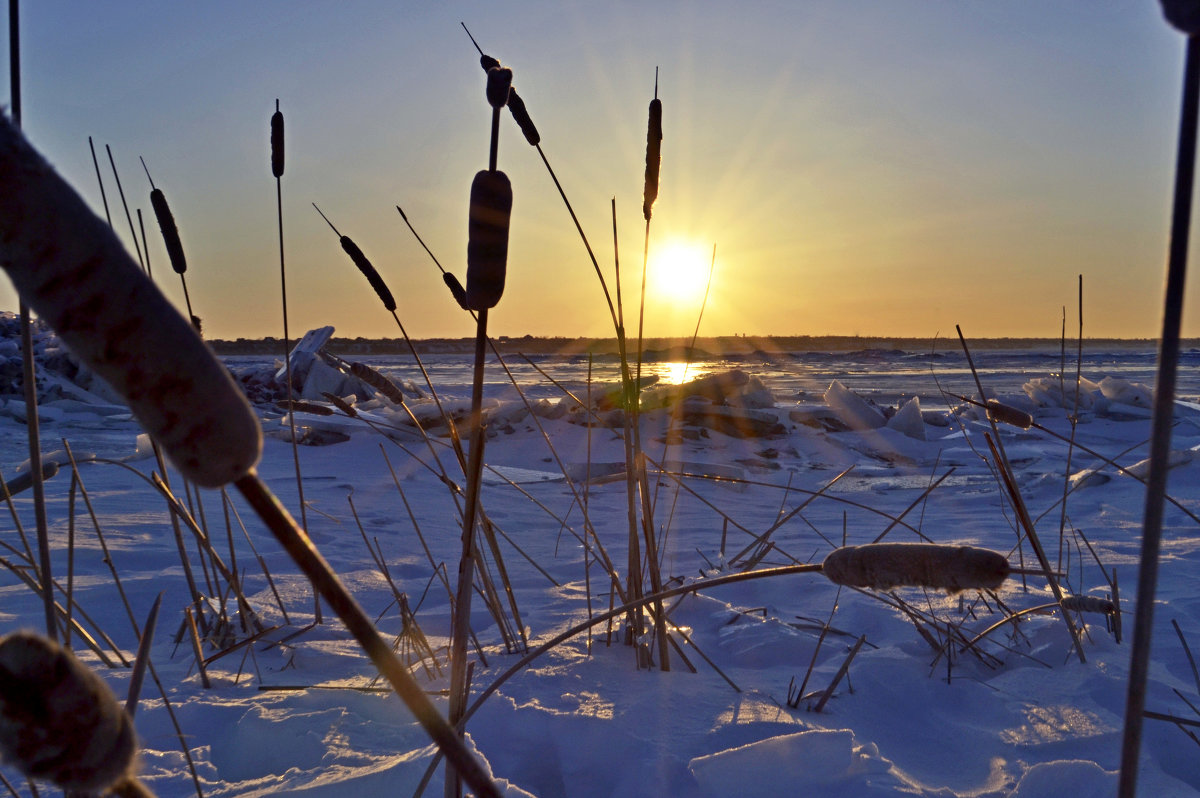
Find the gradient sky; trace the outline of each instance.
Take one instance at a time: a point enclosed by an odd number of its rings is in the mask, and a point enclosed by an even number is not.
[[[655,254],[673,240],[716,255],[715,277],[700,334],[952,336],[957,322],[968,337],[1053,336],[1076,329],[1077,280],[1084,275],[1084,336],[1155,337],[1159,331],[1184,44],[1151,0],[1022,1],[910,0],[767,2],[436,2],[114,2],[27,0],[21,4],[22,99],[26,134],[101,215],[103,210],[87,137],[94,137],[116,229],[130,239],[103,145],[111,145],[130,207],[144,209],[154,275],[182,308],[183,292],[165,257],[139,155],[170,202],[188,255],[190,299],[210,338],[282,335],[275,187],[269,166],[268,120],[279,97],[287,128],[284,219],[291,332],[332,324],[340,336],[396,337],[397,327],[309,203],[316,202],[370,257],[397,297],[400,318],[412,337],[469,336],[474,325],[449,297],[432,262],[409,233],[393,206],[399,204],[445,267],[464,277],[471,176],[487,165],[490,114],[477,54],[458,23],[464,20],[484,50],[508,65],[609,281],[614,261],[610,201],[616,200],[625,299],[635,313],[645,228],[640,212],[647,113],[657,65],[663,109],[662,186],[650,232],[650,276],[661,275]],[[541,160],[505,112],[498,157],[514,188],[507,290],[490,323],[494,335],[611,335],[612,327],[595,272]],[[700,299],[660,293],[651,278],[646,333],[691,335]],[[1184,334],[1200,337],[1199,279],[1192,275]],[[6,40],[0,104],[10,104]],[[16,308],[7,282],[0,289],[0,308]]]

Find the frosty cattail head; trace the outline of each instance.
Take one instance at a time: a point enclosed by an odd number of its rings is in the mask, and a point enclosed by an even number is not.
[[[4,759],[29,777],[50,780],[65,790],[101,793],[128,774],[136,752],[136,740],[130,719],[106,683],[67,650],[48,639],[29,632],[16,632],[0,638],[0,739],[0,746]]]
[[[187,269],[186,259],[175,221],[164,194],[161,189],[154,188],[151,193],[151,203],[163,237],[165,246],[173,269],[177,274],[184,274]]]
[[[33,483],[33,471],[28,471],[18,475],[11,480],[4,484],[3,491],[7,492],[7,495],[13,496],[32,487]],[[41,477],[44,482],[56,475],[59,469],[59,464],[51,460],[42,461],[41,472]]]
[[[1162,9],[1165,17],[1170,24],[1186,34],[1193,35],[1200,33],[1200,0],[1161,0]]]
[[[448,272],[444,272],[442,276],[444,282],[450,291],[453,297],[460,307],[464,309],[468,309],[466,291],[456,276],[452,273]]]
[[[829,580],[837,584],[883,590],[901,586],[929,587],[955,592],[967,589],[995,589],[1001,585],[1010,572],[1005,556],[992,551],[975,547],[929,544],[877,543],[836,549],[826,557],[821,570]]]
[[[273,176],[279,178],[283,175],[285,160],[284,137],[284,118],[279,108],[279,101],[276,100],[276,109],[270,121],[271,166]]]
[[[343,249],[368,280],[388,311],[394,311],[398,308],[392,294],[377,271],[360,249],[348,236],[340,236],[340,242]]]
[[[487,83],[486,94],[489,104],[496,109],[502,108],[508,103],[513,75],[512,70],[506,67],[496,66],[487,70]]]
[[[988,399],[986,403],[987,414],[990,420],[997,423],[1005,423],[1023,429],[1029,429],[1033,423],[1033,417],[1028,413],[1001,403],[994,399]]]
[[[650,102],[647,139],[644,198],[643,210],[645,220],[649,221],[652,214],[652,208],[657,198],[659,190],[659,178],[661,155],[662,125],[662,105],[660,100],[656,97]]]
[[[480,171],[475,176],[471,187],[469,219],[468,263],[466,293],[467,307],[480,312],[495,306],[501,298],[505,285],[507,250],[512,200],[511,183],[502,171]]]
[[[526,139],[531,146],[537,146],[540,142],[540,135],[528,113],[525,105],[514,87],[510,89],[507,105],[514,119],[517,123]]]
[[[352,375],[378,391],[395,404],[402,405],[406,402],[403,393],[399,387],[383,374],[361,362],[355,362],[350,365]]]
[[[7,120],[0,119],[0,220],[0,261],[20,295],[58,334],[75,355],[124,396],[140,423],[160,444],[185,477],[204,487],[217,487],[242,477],[256,465],[262,444],[259,421],[226,368],[214,356],[189,323],[145,276],[110,229],[29,145]]]
[[[1088,612],[1109,615],[1116,611],[1114,603],[1110,600],[1098,597],[1078,595],[1070,595],[1062,598],[1060,605],[1065,611]]]

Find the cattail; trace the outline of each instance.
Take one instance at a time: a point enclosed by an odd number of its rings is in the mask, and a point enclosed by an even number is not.
[[[4,491],[10,496],[14,496],[32,487],[33,483],[33,476],[32,471],[26,471],[4,484]],[[59,469],[59,464],[51,460],[43,460],[41,468],[41,478],[43,482],[55,476]]]
[[[406,402],[403,393],[399,387],[383,374],[361,362],[355,362],[350,365],[352,375],[381,393],[395,404],[402,405]]]
[[[392,294],[374,267],[355,243],[347,236],[342,235],[314,202],[313,206],[339,238],[340,243],[343,249],[367,279],[389,312],[394,312],[397,306]]]
[[[540,135],[528,113],[525,105],[514,87],[510,89],[507,105],[511,113],[529,144],[536,147],[540,142]]]
[[[279,108],[279,102],[277,98],[276,109],[270,121],[271,165],[272,173],[275,178],[280,178],[284,172],[284,118]]]
[[[379,274],[357,245],[347,236],[340,236],[340,242],[343,249],[359,269],[366,277],[388,311],[393,311],[397,310],[397,305],[390,291]]]
[[[986,403],[987,414],[990,420],[999,423],[1005,423],[1023,429],[1029,429],[1033,423],[1033,417],[1028,413],[1001,403],[994,399],[988,399]]]
[[[358,416],[358,412],[355,408],[340,397],[329,392],[322,392],[322,395],[339,410],[348,416],[354,418]]]
[[[1170,24],[1186,34],[1193,35],[1200,33],[1200,5],[1194,0],[1160,0],[1164,16]]]
[[[479,312],[495,306],[503,293],[505,281],[509,226],[512,203],[512,188],[507,176],[502,171],[480,171],[474,177],[470,197],[466,307]]]
[[[306,412],[314,415],[329,416],[334,415],[334,411],[327,406],[301,400],[283,400],[276,403],[276,407],[287,412]]]
[[[482,67],[485,72],[487,72],[494,68],[498,68],[501,66],[501,62],[493,57],[485,54],[481,54],[480,61]]]
[[[461,283],[455,275],[449,272],[443,272],[443,281],[449,289],[456,302],[464,309],[468,309],[466,292]]]
[[[967,589],[995,589],[1001,585],[1010,572],[1008,563],[1003,555],[989,550],[966,546],[927,544],[879,543],[835,549],[824,561],[821,572],[835,584],[884,590],[899,586],[930,587],[955,592]]]
[[[164,194],[161,189],[153,188],[150,196],[153,209],[157,218],[171,264],[174,271],[179,274],[184,274],[187,269],[186,260],[175,221]]]
[[[46,779],[67,790],[100,793],[126,778],[134,762],[136,740],[131,721],[107,684],[69,651],[48,639],[29,632],[15,632],[0,639],[0,747],[5,759],[31,778]]]
[[[486,94],[489,104],[495,109],[503,108],[509,100],[513,75],[512,70],[506,67],[496,66],[487,70],[487,81]]]
[[[1064,611],[1089,612],[1110,615],[1116,611],[1114,603],[1110,600],[1092,596],[1070,595],[1062,598],[1060,605]]]
[[[658,196],[661,153],[662,127],[662,103],[656,96],[649,105],[649,114],[647,140],[643,213],[647,223],[651,218],[653,205]]]
[[[256,416],[231,376],[188,323],[136,265],[111,230],[23,139],[6,119],[0,122],[0,232],[0,261],[18,291],[78,357],[124,396],[145,430],[157,439],[185,477],[204,487],[218,487],[246,475],[257,462],[261,448],[261,430]]]

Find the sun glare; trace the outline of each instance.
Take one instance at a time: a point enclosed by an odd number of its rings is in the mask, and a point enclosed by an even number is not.
[[[649,289],[658,300],[678,305],[690,304],[698,306],[703,299],[708,280],[712,254],[704,246],[693,241],[677,239],[669,241],[652,251],[648,266],[647,281]]]

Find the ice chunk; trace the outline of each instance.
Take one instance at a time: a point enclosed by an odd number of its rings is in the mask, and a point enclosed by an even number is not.
[[[886,421],[883,415],[876,407],[860,396],[847,388],[838,381],[834,379],[824,396],[826,404],[838,415],[842,422],[853,430],[860,430],[876,429],[884,426]]]
[[[907,436],[922,441],[926,440],[925,425],[918,397],[914,396],[902,405],[894,416],[888,420],[886,426]]]

